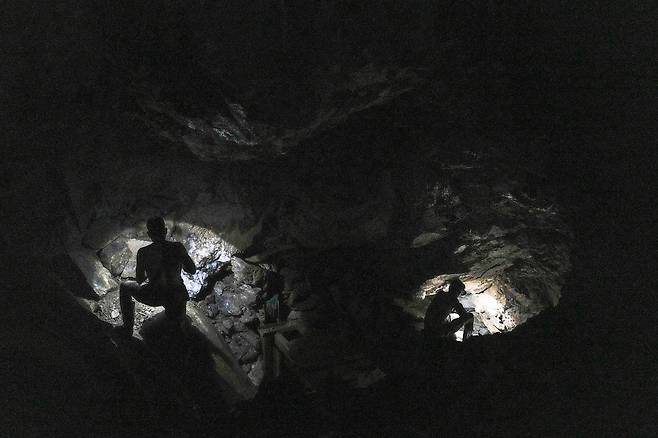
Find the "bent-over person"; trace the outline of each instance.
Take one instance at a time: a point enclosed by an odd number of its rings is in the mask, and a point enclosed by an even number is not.
[[[147,232],[153,243],[138,250],[136,264],[136,281],[125,281],[120,286],[120,305],[123,323],[118,329],[123,335],[131,336],[133,331],[135,312],[135,305],[133,299],[150,306],[164,306],[166,317],[170,320],[183,324],[184,320],[186,302],[189,298],[188,293],[181,277],[181,268],[191,275],[196,272],[195,264],[181,243],[166,240],[167,229],[162,217],[152,217],[147,222]]]

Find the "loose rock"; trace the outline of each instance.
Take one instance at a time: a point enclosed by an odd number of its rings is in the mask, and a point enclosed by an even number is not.
[[[238,359],[240,363],[250,363],[256,361],[258,358],[258,352],[256,348],[249,342],[249,337],[244,335],[246,333],[237,333],[231,337],[229,345],[231,349],[234,354]]]
[[[261,350],[261,346],[260,337],[256,332],[250,331],[246,331],[241,333],[235,336],[238,336],[243,340],[247,342],[257,350],[259,351]]]
[[[233,327],[234,331],[237,332],[244,332],[248,330],[247,325],[242,322],[239,320],[238,320],[234,322]]]
[[[264,376],[264,366],[263,359],[259,358],[256,362],[252,364],[251,370],[248,374],[248,376],[254,385],[258,386],[262,383]]]
[[[238,316],[242,314],[242,309],[239,302],[238,296],[235,294],[226,293],[219,296],[217,300],[217,304],[220,312],[224,315]]]
[[[250,309],[246,309],[243,314],[240,318],[240,322],[241,322],[247,325],[252,325],[258,320],[257,315],[255,311]]]
[[[262,289],[243,284],[238,287],[236,291],[236,299],[240,307],[253,307],[258,299],[260,294],[262,293]]]
[[[130,259],[132,254],[125,242],[117,240],[111,243],[101,250],[99,257],[103,265],[115,276],[120,276]]]
[[[86,279],[89,285],[91,286],[95,293],[102,297],[110,291],[118,289],[118,283],[111,274],[102,264],[94,252],[87,250],[69,250],[69,254]]]
[[[265,279],[265,271],[260,266],[249,263],[237,257],[233,257],[231,260],[231,267],[236,283],[242,283],[250,285],[258,286],[262,285]]]
[[[209,305],[208,306],[208,316],[211,318],[215,318],[219,313],[219,305],[214,303]]]

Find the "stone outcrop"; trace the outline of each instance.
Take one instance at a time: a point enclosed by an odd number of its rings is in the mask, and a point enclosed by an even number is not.
[[[319,83],[314,85],[322,95],[319,104],[313,108],[296,108],[290,110],[300,112],[298,119],[304,120],[302,126],[286,126],[276,125],[260,120],[250,120],[243,106],[252,102],[231,102],[221,97],[221,90],[216,90],[221,103],[214,114],[203,117],[187,115],[172,102],[161,102],[151,96],[146,83],[143,91],[145,95],[139,101],[143,112],[140,116],[148,121],[148,125],[164,138],[184,144],[194,154],[202,160],[239,161],[276,157],[287,153],[302,142],[320,134],[344,122],[355,114],[389,102],[421,85],[423,81],[416,73],[408,69],[370,63],[347,73],[340,82],[334,83],[329,87]]]

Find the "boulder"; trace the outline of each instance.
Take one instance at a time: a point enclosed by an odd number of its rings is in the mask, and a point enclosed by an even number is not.
[[[183,282],[190,296],[196,296],[201,290],[201,289],[207,285],[208,275],[205,271],[201,270],[197,270],[194,274],[190,274],[183,272],[182,275]]]
[[[95,250],[100,250],[116,239],[121,231],[121,221],[114,218],[102,217],[92,222],[82,238],[82,242],[85,247]]]
[[[239,359],[240,364],[241,363],[251,363],[255,362],[258,358],[259,354],[258,353],[255,349],[251,348],[250,348],[248,349],[247,349],[246,353],[242,355]]]
[[[247,342],[257,350],[260,351],[261,349],[261,343],[259,334],[253,331],[248,330],[240,333],[239,332],[237,336],[239,335],[241,339]]]
[[[255,346],[252,344],[247,336],[244,335],[247,333],[236,333],[231,337],[231,341],[229,345],[233,353],[238,359],[239,363],[252,363],[258,359],[258,352]]]
[[[240,316],[246,308],[254,308],[258,302],[259,297],[262,293],[262,289],[243,284],[234,289],[229,285],[220,282],[214,287],[215,298],[221,313],[225,315]]]
[[[233,319],[230,317],[225,317],[220,320],[219,319],[219,324],[216,325],[217,329],[223,334],[227,336],[228,335],[232,332],[233,328]]]
[[[222,262],[222,261],[218,259],[211,261],[201,268],[207,273],[209,277],[214,277],[217,279],[224,277],[226,272],[227,272],[227,268],[230,268],[230,264],[226,262]]]
[[[235,294],[239,303],[240,307],[250,308],[255,306],[259,297],[262,293],[262,289],[255,287],[253,287],[247,284],[243,284],[236,289]]]
[[[240,321],[241,320],[236,320],[233,325],[233,328],[235,332],[244,332],[248,330],[247,325]]]
[[[242,314],[242,307],[239,300],[238,295],[231,293],[224,293],[217,298],[217,303],[219,311],[222,315],[239,316]]]
[[[125,240],[127,246],[130,251],[128,261],[124,267],[121,276],[123,278],[135,278],[136,274],[136,256],[139,249],[146,246],[151,244],[152,242],[144,240],[133,239]]]
[[[230,275],[217,282],[216,282],[213,288],[213,293],[216,298],[225,293],[233,293],[236,287],[235,280],[233,275]]]
[[[245,309],[245,310],[240,318],[240,322],[247,325],[251,325],[255,324],[258,319],[257,314],[254,310],[250,309]]]
[[[207,306],[208,308],[208,315],[210,318],[214,318],[220,313],[219,310],[219,305],[215,303],[212,303]]]
[[[102,264],[115,276],[120,276],[126,266],[131,259],[132,253],[124,240],[115,240],[100,251],[99,258]]]
[[[79,250],[69,250],[69,254],[72,259],[80,270],[89,284],[97,295],[102,296],[112,290],[116,290],[119,286],[117,282],[113,277],[109,270],[106,269],[93,251],[81,249]]]
[[[236,250],[230,247],[231,246],[215,233],[209,229],[196,225],[192,225],[185,222],[178,222],[172,231],[172,235],[176,241],[182,242],[197,265],[202,267],[213,261],[220,260],[227,260],[229,255]]]
[[[236,283],[243,283],[248,285],[261,286],[265,280],[265,270],[257,265],[249,263],[237,257],[233,257],[231,260],[231,267]]]

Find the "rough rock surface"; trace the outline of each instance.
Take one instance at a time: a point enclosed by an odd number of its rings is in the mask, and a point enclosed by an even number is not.
[[[372,64],[368,64],[345,74],[343,83],[335,83],[330,87],[318,87],[317,93],[323,94],[317,107],[302,112],[296,120],[304,120],[302,126],[275,126],[259,121],[250,120],[243,106],[236,102],[223,101],[221,106],[224,111],[203,117],[186,116],[172,102],[161,102],[149,96],[141,99],[140,106],[151,125],[163,137],[180,142],[188,147],[190,151],[203,160],[249,160],[283,154],[303,141],[344,122],[353,115],[386,103],[410,91],[423,82],[412,70]]]
[[[121,276],[124,269],[131,259],[132,253],[125,241],[115,241],[104,247],[100,252],[99,257],[103,265],[116,277]]]
[[[262,266],[247,262],[235,256],[230,259],[230,273],[215,283],[213,290],[205,299],[203,303],[207,309],[206,313],[212,320],[216,331],[225,339],[233,354],[248,374],[254,384],[259,385],[263,378],[261,342],[257,329],[262,320],[258,317],[263,310],[264,302],[262,298],[267,291],[269,283],[265,279],[269,276],[266,269]],[[256,284],[262,285],[264,288],[253,286]]]
[[[69,249],[68,253],[72,259],[76,264],[87,280],[89,284],[97,295],[102,296],[113,290],[117,290],[119,286],[118,282],[99,260],[95,253],[89,250],[81,248]]]
[[[263,269],[256,265],[247,262],[237,257],[233,257],[231,260],[231,269],[237,283],[242,283],[255,286],[261,286],[265,280],[265,274]]]
[[[452,257],[464,270],[457,272],[466,284],[467,292],[462,298],[464,306],[475,309],[476,315],[491,333],[510,330],[546,308],[557,305],[565,275],[570,269],[569,257],[572,234],[555,207],[547,198],[531,197],[525,192],[526,188],[512,175],[507,174],[505,168],[490,166],[497,159],[483,154],[451,165],[457,169],[451,183],[436,184],[431,191],[431,200],[423,216],[423,226],[430,230],[442,229],[452,235]],[[429,279],[421,285],[419,292],[423,296],[434,293],[444,285],[447,276],[438,276]],[[485,178],[479,174],[486,170],[488,174]],[[453,221],[443,219],[453,214]]]

